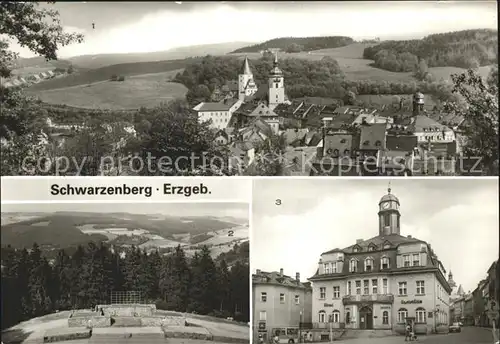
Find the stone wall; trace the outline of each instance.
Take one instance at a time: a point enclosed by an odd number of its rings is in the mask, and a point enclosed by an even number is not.
[[[138,317],[153,316],[156,310],[156,305],[146,305],[99,305],[98,309],[102,308],[106,316],[113,316],[122,317],[127,316],[134,317],[134,316]]]
[[[146,327],[169,326],[185,326],[187,320],[183,317],[171,316],[155,316],[153,317],[142,317],[141,320],[141,325]]]
[[[68,319],[68,327],[87,327],[89,320],[93,321],[92,322],[92,327],[111,327],[111,321],[110,317],[94,315],[88,315],[76,314]]]

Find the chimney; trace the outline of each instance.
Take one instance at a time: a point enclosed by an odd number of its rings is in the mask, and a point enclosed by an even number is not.
[[[356,244],[359,244],[363,242],[363,239],[357,239],[356,242]]]
[[[283,268],[280,268],[280,276],[283,276],[284,273]]]
[[[257,269],[256,272],[257,275],[260,275],[261,274],[261,270],[259,269]]]
[[[406,235],[408,236],[406,237],[411,239],[413,237],[410,235]]]
[[[299,282],[300,282],[300,274],[298,271],[296,274],[296,281]]]

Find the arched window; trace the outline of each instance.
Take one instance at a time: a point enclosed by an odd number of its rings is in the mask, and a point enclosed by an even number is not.
[[[346,313],[346,317],[345,315],[346,319],[345,320],[346,324],[350,324],[350,317],[351,319],[350,315],[350,311],[347,311]]]
[[[385,256],[384,255],[381,259],[381,269],[389,269],[390,265],[389,264],[389,258]]]
[[[398,310],[398,323],[405,323],[408,313],[407,309],[403,308],[402,308]]]
[[[383,323],[384,325],[388,325],[389,323],[389,315],[388,311],[384,311],[382,317]]]
[[[357,272],[357,260],[355,259],[351,259],[350,262],[349,267],[349,271],[352,272]]]
[[[372,271],[374,268],[374,262],[373,258],[369,257],[368,256],[365,260],[364,265],[364,270],[367,271]]]
[[[426,312],[424,308],[420,307],[416,309],[416,322],[419,323],[426,323]]]
[[[325,311],[321,310],[319,313],[319,322],[321,323],[325,323],[326,321],[326,315]]]
[[[340,321],[340,312],[338,310],[334,310],[332,313],[332,322],[335,323],[339,323]]]

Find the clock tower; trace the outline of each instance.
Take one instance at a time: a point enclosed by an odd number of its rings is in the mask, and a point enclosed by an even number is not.
[[[382,197],[379,203],[379,210],[378,214],[379,218],[379,236],[385,236],[395,234],[400,235],[400,210],[399,212],[400,204],[398,198],[391,194],[391,187],[388,188],[388,193]]]

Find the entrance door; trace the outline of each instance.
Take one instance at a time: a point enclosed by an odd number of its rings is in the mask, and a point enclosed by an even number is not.
[[[360,329],[373,329],[373,313],[371,308],[369,307],[364,307],[360,309],[359,313],[359,317]]]

